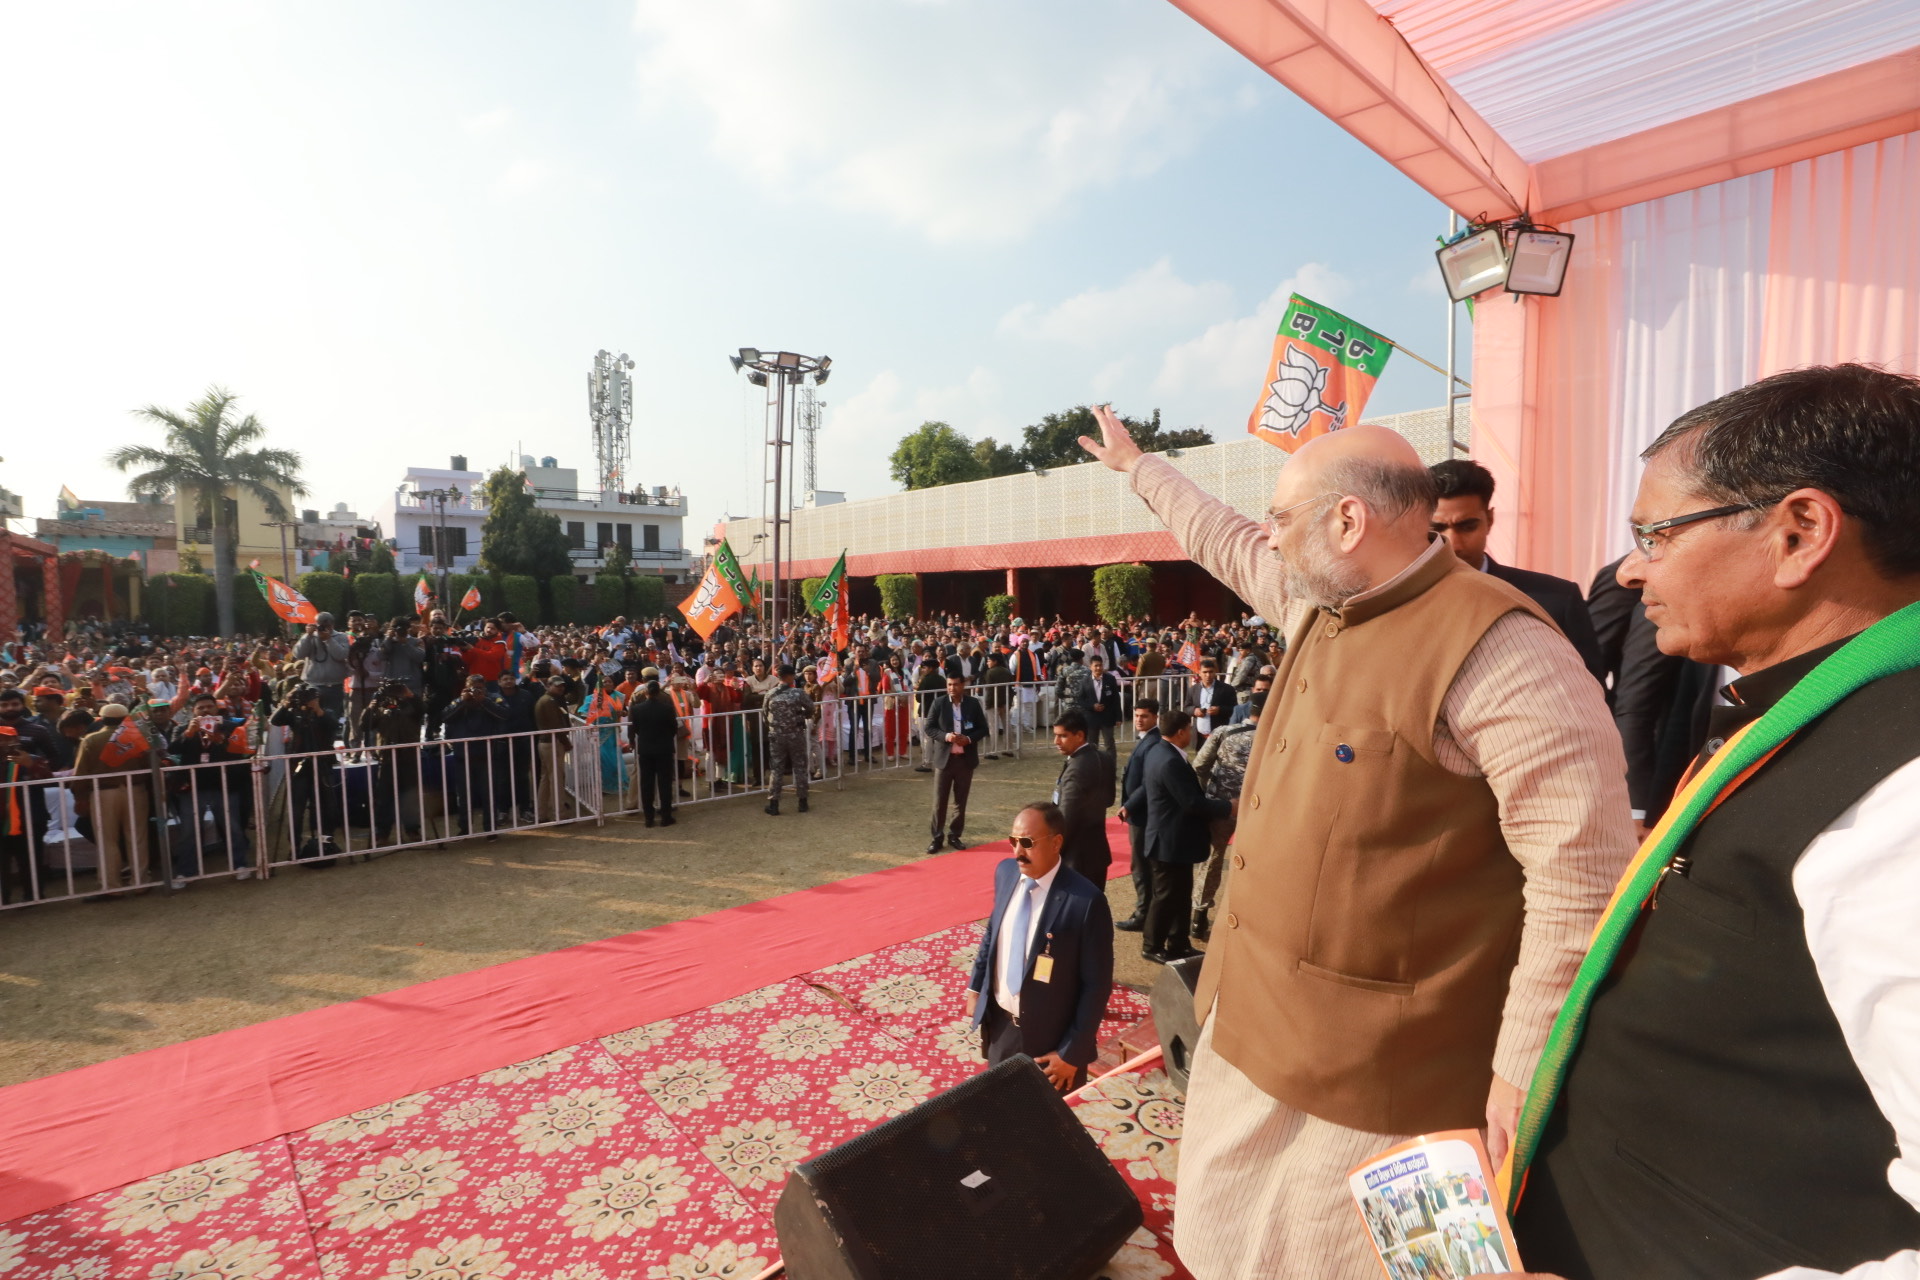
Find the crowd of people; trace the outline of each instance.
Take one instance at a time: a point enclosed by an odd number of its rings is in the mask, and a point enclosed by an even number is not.
[[[1631,517],[1632,548],[1590,589],[1492,561],[1493,476],[1469,462],[1424,466],[1403,437],[1365,425],[1317,438],[1292,455],[1263,520],[1242,517],[1136,443],[1108,408],[1088,452],[1119,473],[1193,558],[1258,611],[1228,624],[862,619],[844,647],[804,617],[771,634],[749,622],[699,637],[675,620],[540,630],[504,615],[458,630],[443,618],[322,620],[295,641],[157,639],[129,631],[11,639],[0,650],[0,755],[8,784],[61,775],[90,805],[0,805],[6,894],[30,893],[29,836],[42,823],[92,823],[103,888],[141,872],[128,835],[167,812],[140,785],[159,758],[255,775],[269,742],[324,771],[350,750],[396,752],[492,813],[579,771],[513,740],[626,725],[647,821],[669,821],[686,783],[770,792],[767,811],[837,762],[894,763],[934,775],[930,852],[963,845],[971,774],[998,744],[1045,725],[1063,759],[1054,796],[1021,809],[969,987],[968,1010],[991,1060],[1025,1053],[1063,1090],[1084,1078],[1112,977],[1113,930],[1139,930],[1149,960],[1188,958],[1206,941],[1180,1159],[1174,1246],[1197,1280],[1260,1275],[1373,1276],[1379,1265],[1347,1194],[1346,1171],[1415,1134],[1477,1128],[1504,1178],[1520,1252],[1541,1277],[1913,1277],[1920,1246],[1920,973],[1910,935],[1920,869],[1920,380],[1859,365],[1779,373],[1684,414],[1651,444]],[[1105,812],[1116,803],[1132,834],[1133,916],[1107,913]],[[333,819],[323,798],[303,810],[308,839],[323,843]],[[244,876],[250,852],[237,832],[225,856]]]

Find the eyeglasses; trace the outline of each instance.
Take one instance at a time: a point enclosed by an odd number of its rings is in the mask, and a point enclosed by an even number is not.
[[[1264,524],[1271,530],[1278,531],[1281,525],[1281,518],[1297,508],[1321,502],[1328,498],[1343,499],[1348,495],[1330,492],[1285,507],[1276,509],[1270,508],[1265,515]]]
[[[1014,847],[1025,850],[1033,848],[1036,843],[1036,839],[1031,837],[1010,836],[1009,841]]]
[[[1774,503],[1746,503],[1723,506],[1682,515],[1643,525],[1629,522],[1630,531],[1639,554],[1649,561],[1658,559],[1668,539],[1654,536],[1683,526],[1749,511],[1765,509]]]

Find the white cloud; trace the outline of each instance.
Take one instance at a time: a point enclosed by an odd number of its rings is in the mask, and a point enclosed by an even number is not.
[[[1338,306],[1350,289],[1347,280],[1322,263],[1308,263],[1274,289],[1251,314],[1211,325],[1201,333],[1166,350],[1153,388],[1163,394],[1202,393],[1256,388],[1270,354],[1276,330],[1291,294],[1297,292],[1329,305]]]
[[[1004,241],[1018,238],[1071,202],[1123,181],[1147,176],[1187,149],[1224,113],[1248,110],[1253,99],[1222,84],[1232,55],[1212,39],[1168,39],[1188,21],[1175,12],[1115,16],[1094,8],[1077,14],[1019,0],[942,4],[833,0],[798,6],[787,0],[740,0],[728,5],[688,5],[679,0],[636,0],[635,27],[641,38],[639,80],[644,103],[657,113],[688,109],[708,124],[716,153],[773,192],[878,216],[936,241]]]
[[[1093,349],[1110,349],[1147,332],[1187,329],[1230,310],[1233,300],[1232,288],[1221,282],[1188,283],[1176,274],[1169,259],[1164,257],[1111,289],[1091,288],[1044,310],[1034,303],[1024,303],[1010,310],[1000,322],[1000,332],[1019,338],[1066,343]]]

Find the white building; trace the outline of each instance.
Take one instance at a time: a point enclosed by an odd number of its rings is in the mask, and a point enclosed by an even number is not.
[[[628,548],[634,571],[665,576],[669,582],[687,581],[695,559],[682,538],[687,501],[678,488],[636,486],[631,492],[580,490],[578,469],[560,467],[553,457],[537,459],[529,455],[520,459],[539,508],[557,517],[568,539],[575,575],[588,578],[604,565],[605,550],[617,545]],[[476,570],[487,508],[482,487],[484,473],[467,469],[465,456],[454,456],[450,468],[410,467],[382,515],[383,527],[398,543],[395,566],[402,574],[440,567],[435,552],[437,539],[444,536],[450,571]],[[448,493],[444,501],[427,494]]]
[[[483,473],[468,469],[465,456],[455,455],[448,468],[408,466],[403,479],[380,514],[383,531],[398,543],[395,553],[396,570],[403,574],[442,567],[436,552],[443,537],[449,571],[464,572],[477,568],[486,508],[482,487]],[[444,501],[424,494],[446,493]]]
[[[536,506],[556,516],[567,536],[576,573],[587,577],[603,566],[606,551],[617,545],[628,549],[634,571],[662,576],[671,582],[687,581],[695,559],[682,534],[687,502],[679,487],[637,485],[627,491],[581,490],[578,469],[559,466],[555,458],[522,456],[521,465],[534,492]]]

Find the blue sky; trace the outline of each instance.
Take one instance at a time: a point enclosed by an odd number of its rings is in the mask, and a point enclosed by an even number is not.
[[[856,0],[580,3],[66,4],[14,9],[0,63],[0,245],[0,480],[44,516],[62,483],[89,497],[119,497],[119,477],[99,462],[109,447],[151,435],[127,411],[148,401],[179,407],[214,381],[236,390],[278,443],[306,454],[311,506],[375,510],[406,467],[463,452],[483,467],[527,451],[592,470],[583,381],[595,349],[627,350],[639,363],[633,477],[690,493],[690,541],[723,512],[759,512],[761,398],[725,362],[743,344],[833,356],[819,483],[858,498],[891,491],[885,459],[897,438],[929,417],[1006,440],[1047,412],[1098,399],[1228,437],[1244,430],[1285,293],[1294,287],[1439,360],[1446,318],[1431,251],[1446,214],[1431,198],[1163,0]],[[1375,393],[1374,413],[1441,403],[1441,377],[1398,356]]]

